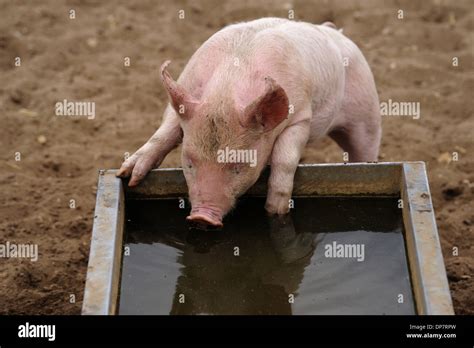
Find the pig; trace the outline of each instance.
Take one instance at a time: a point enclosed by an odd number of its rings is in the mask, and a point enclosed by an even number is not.
[[[379,102],[373,75],[366,60],[358,47],[330,22],[319,25],[277,18],[263,18],[257,20],[229,25],[211,36],[192,56],[176,81],[167,70],[170,60],[163,63],[160,70],[161,79],[169,98],[161,126],[142,147],[123,163],[117,174],[121,178],[130,177],[129,186],[138,185],[150,170],[158,166],[170,151],[182,143],[181,161],[192,208],[188,220],[207,226],[223,227],[222,219],[233,207],[237,198],[246,192],[256,181],[268,163],[271,169],[265,206],[269,216],[282,216],[288,213],[293,187],[294,175],[306,145],[310,146],[327,135],[348,153],[350,162],[377,162],[381,133],[381,120]],[[254,165],[236,161],[218,162],[218,151],[227,149],[254,151],[256,158]]]

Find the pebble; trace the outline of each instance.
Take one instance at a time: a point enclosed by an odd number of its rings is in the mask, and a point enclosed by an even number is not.
[[[43,135],[39,135],[37,139],[38,143],[43,144],[45,144],[47,142],[47,138]]]
[[[98,42],[97,38],[92,37],[87,39],[87,44],[88,46],[93,48],[97,47]]]
[[[19,111],[18,110],[19,114],[24,115],[22,116],[34,117],[38,116],[38,113],[36,111],[23,108],[22,107]]]
[[[440,163],[448,164],[451,163],[452,159],[452,155],[447,152],[445,152],[438,156],[437,161]]]

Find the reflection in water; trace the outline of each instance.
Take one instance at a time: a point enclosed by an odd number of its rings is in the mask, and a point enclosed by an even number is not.
[[[143,201],[128,202],[127,211],[126,242],[130,249],[130,256],[124,256],[120,305],[120,314],[351,314],[414,313],[399,217],[395,199],[337,199],[333,198],[319,199],[300,198],[295,200],[296,204],[292,214],[282,217],[269,217],[265,214],[263,198],[242,199],[236,210],[226,218],[224,230],[218,231],[191,230],[185,221],[186,211],[178,208],[177,200]],[[351,258],[330,259],[324,256],[325,245],[335,241],[348,244],[364,243],[366,255],[363,263]],[[402,305],[396,301],[399,293],[405,294],[405,301]]]
[[[202,313],[225,314],[233,313],[244,314],[292,314],[288,296],[296,291],[303,277],[305,267],[309,264],[314,247],[310,238],[300,238],[304,235],[297,235],[289,217],[284,228],[277,229],[272,223],[268,234],[268,227],[257,228],[251,226],[251,220],[241,219],[238,224],[230,225],[225,232],[205,232],[198,230],[189,230],[186,241],[188,246],[177,260],[184,267],[178,279],[171,314],[198,314]],[[179,294],[185,294],[185,303],[179,303]],[[216,233],[223,234],[216,239]]]

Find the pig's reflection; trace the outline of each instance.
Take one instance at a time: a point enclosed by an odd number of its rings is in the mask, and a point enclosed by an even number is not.
[[[173,304],[170,314],[291,314],[291,294],[296,298],[305,268],[309,264],[315,248],[316,235],[306,232],[296,232],[290,215],[283,217],[265,217],[262,211],[254,212],[255,216],[241,216],[237,213],[230,217],[223,231],[205,231],[190,229],[185,237],[186,241],[180,248],[183,252],[178,261],[183,267],[177,281]]]

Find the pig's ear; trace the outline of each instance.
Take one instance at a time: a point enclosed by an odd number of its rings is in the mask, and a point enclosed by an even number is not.
[[[166,68],[172,62],[168,60],[163,63],[160,69],[162,82],[164,86],[167,91],[171,103],[176,112],[183,118],[189,118],[192,114],[195,107],[199,104],[199,100],[195,99],[184,87],[175,82],[169,73]]]
[[[272,130],[288,117],[288,113],[289,103],[287,95],[283,88],[279,85],[270,76],[265,78],[266,85],[265,92],[253,102],[245,108],[240,120],[240,124],[244,127],[260,128],[265,132]]]

